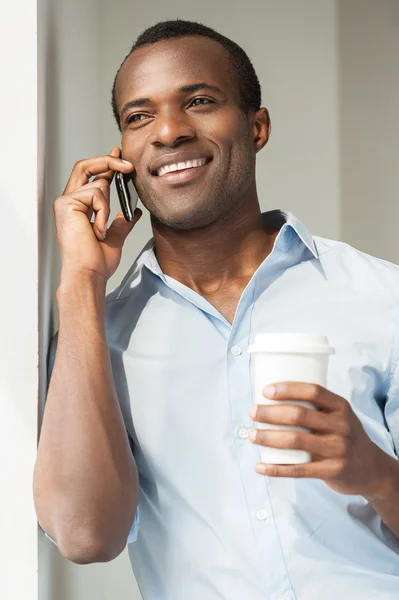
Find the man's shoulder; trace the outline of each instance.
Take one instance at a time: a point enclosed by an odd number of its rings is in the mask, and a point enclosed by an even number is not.
[[[320,260],[323,266],[329,273],[334,272],[339,279],[345,278],[354,285],[357,283],[365,287],[377,286],[386,291],[394,293],[399,298],[399,265],[384,259],[371,255],[344,242],[316,236],[314,236],[315,245],[318,251]]]
[[[313,236],[317,248],[320,256],[322,257],[332,252],[336,257],[340,256],[353,261],[354,263],[361,262],[370,266],[370,268],[380,269],[384,271],[395,273],[399,275],[399,265],[384,259],[372,255],[353,246],[346,242],[326,238],[319,236]]]

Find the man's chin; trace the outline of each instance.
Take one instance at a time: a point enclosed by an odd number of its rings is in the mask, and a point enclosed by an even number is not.
[[[214,215],[208,212],[196,210],[193,212],[192,210],[178,211],[173,213],[165,214],[155,211],[150,211],[151,221],[154,227],[161,226],[176,230],[184,231],[199,229],[210,225],[214,219]]]

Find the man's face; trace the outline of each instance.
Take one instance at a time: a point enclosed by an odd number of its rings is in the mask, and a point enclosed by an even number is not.
[[[122,129],[122,156],[133,163],[135,170],[133,178],[138,195],[155,220],[173,228],[191,229],[205,226],[224,218],[242,202],[254,181],[256,151],[250,119],[240,108],[240,100],[237,82],[231,71],[228,55],[216,41],[197,36],[164,41],[139,48],[127,59],[118,76],[116,94]]]

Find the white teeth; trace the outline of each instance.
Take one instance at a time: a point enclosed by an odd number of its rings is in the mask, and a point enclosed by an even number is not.
[[[206,159],[194,159],[194,160],[176,163],[168,165],[161,167],[157,172],[157,176],[162,176],[170,172],[191,168],[194,168],[206,165]]]

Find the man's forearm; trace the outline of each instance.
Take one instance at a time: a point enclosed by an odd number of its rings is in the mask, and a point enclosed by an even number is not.
[[[131,452],[113,382],[104,324],[105,297],[105,284],[89,278],[63,282],[57,294],[60,316],[60,322],[57,352],[46,403],[35,470],[34,487],[36,508],[40,524],[67,554],[81,540],[84,546],[109,550],[113,554],[121,551],[136,510],[138,492],[137,471]]]
[[[379,464],[378,473],[375,481],[371,483],[371,488],[370,495],[365,495],[366,498],[381,517],[383,521],[399,540],[399,461],[386,453],[380,449],[379,456]]]

